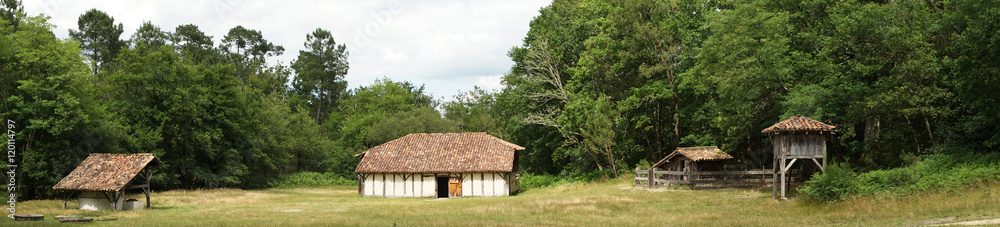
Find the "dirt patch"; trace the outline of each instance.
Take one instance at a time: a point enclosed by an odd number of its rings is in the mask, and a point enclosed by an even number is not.
[[[624,187],[620,187],[620,189],[625,190],[640,190],[654,192],[663,192],[682,191],[680,190],[663,187],[656,187],[652,188],[639,186],[628,186]]]
[[[760,195],[736,195],[735,198],[745,199],[749,199],[762,198],[768,197],[770,196]]]
[[[932,226],[967,226],[990,225],[996,225],[1000,224],[1000,219],[987,219],[985,220],[978,220],[958,222],[939,224],[943,222],[939,222],[931,225]],[[949,217],[951,218],[937,219],[925,221],[925,223],[933,221],[946,220],[954,221],[956,219],[953,217]]]

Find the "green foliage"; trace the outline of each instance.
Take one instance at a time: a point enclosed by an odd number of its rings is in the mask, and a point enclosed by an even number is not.
[[[956,190],[983,183],[1000,181],[1000,154],[996,153],[987,154],[969,154],[931,155],[906,167],[878,170],[862,173],[856,173],[852,171],[845,165],[840,164],[830,165],[824,174],[817,173],[805,186],[797,190],[808,200],[827,202],[834,202],[859,196],[895,196],[913,193]]]
[[[529,190],[535,188],[553,187],[560,185],[576,183],[584,183],[597,181],[603,179],[607,179],[609,173],[597,171],[594,171],[572,176],[548,175],[543,174],[539,175],[528,173],[521,174],[519,180],[520,186],[522,190]]]
[[[282,176],[279,181],[274,182],[270,185],[271,187],[286,188],[309,187],[327,187],[337,185],[346,186],[358,184],[356,179],[347,179],[335,173],[321,173],[306,171],[298,172],[288,175]]]
[[[473,90],[455,96],[454,100],[443,104],[444,115],[446,119],[452,120],[457,122],[461,131],[470,132],[481,132],[502,133],[501,127],[504,122],[504,118],[499,111],[496,111],[497,98],[495,94],[490,93],[476,86]]]
[[[24,16],[23,5],[20,0],[3,0],[0,4],[0,18],[6,21],[12,25],[15,29],[19,26],[20,21]]]
[[[424,93],[424,88],[415,86],[408,82],[395,82],[386,78],[377,81],[373,84],[357,88],[351,91],[341,100],[340,105],[343,110],[338,117],[338,125],[329,126],[335,134],[333,138],[338,139],[343,147],[359,149],[375,146],[380,143],[368,143],[368,135],[374,126],[387,117],[397,113],[411,111],[418,108],[434,108],[431,97]],[[389,128],[383,128],[382,135],[373,135],[372,141],[378,141],[388,138]],[[432,128],[439,128],[435,124]],[[401,115],[400,118],[406,117]]]
[[[93,75],[89,74],[81,54],[79,43],[58,39],[51,33],[52,25],[48,23],[45,16],[23,17],[16,29],[5,20],[0,19],[0,82],[0,96],[2,103],[0,115],[4,121],[11,120],[15,126],[12,130],[16,132],[14,136],[18,163],[8,163],[18,165],[18,182],[20,189],[19,199],[43,198],[55,195],[51,187],[74,168],[76,164],[90,153],[96,151],[116,153],[122,151],[117,145],[120,141],[120,125],[109,121],[110,117],[102,103],[97,99]]]
[[[81,48],[91,61],[92,69],[95,73],[106,70],[126,44],[120,39],[120,35],[124,32],[122,23],[115,24],[114,18],[102,11],[95,9],[91,9],[80,16],[78,20],[78,30],[70,30],[69,33],[72,38],[80,42]]]
[[[169,32],[164,31],[159,27],[155,25],[148,21],[144,21],[132,36],[130,42],[132,45],[132,49],[144,44],[149,47],[158,48],[163,46],[169,43],[171,35]]]
[[[381,144],[404,136],[411,133],[435,133],[456,132],[457,128],[454,122],[442,118],[439,112],[430,108],[422,107],[410,111],[400,112],[391,115],[384,118],[371,127],[371,129],[368,133],[366,139],[366,144]]]
[[[346,45],[342,44],[338,45],[329,31],[318,28],[306,36],[305,49],[300,51],[298,57],[291,66],[297,74],[293,82],[295,93],[308,98],[309,104],[314,109],[316,123],[322,123],[333,110],[333,105],[339,101],[342,94],[347,89],[347,84],[343,77],[348,73],[349,66],[347,59],[349,54],[346,50]]]
[[[832,163],[826,167],[825,173],[818,173],[807,182],[807,186],[798,189],[798,192],[805,198],[810,200],[832,202],[844,200],[856,194],[858,189],[858,176],[847,164],[839,163]]]

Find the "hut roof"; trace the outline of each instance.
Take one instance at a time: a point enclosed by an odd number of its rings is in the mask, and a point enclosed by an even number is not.
[[[163,163],[152,154],[145,153],[139,154],[112,154],[92,153],[74,170],[60,181],[52,188],[55,190],[71,190],[94,191],[119,191],[124,187],[143,169],[148,165],[156,166]]]
[[[777,123],[761,131],[762,133],[767,134],[779,132],[802,132],[806,131],[821,132],[836,132],[836,126],[829,125],[809,118],[798,115]]]
[[[690,159],[694,161],[710,161],[732,159],[733,157],[724,152],[716,146],[704,146],[702,147],[681,147],[677,148],[670,154],[652,166],[656,167],[669,162],[669,160],[678,155],[681,155]]]
[[[371,148],[362,153],[355,155],[363,157],[355,171],[359,173],[454,173],[477,172],[512,172],[515,155],[515,151],[525,149],[517,145],[492,136],[484,132],[474,132],[472,133],[414,133]]]

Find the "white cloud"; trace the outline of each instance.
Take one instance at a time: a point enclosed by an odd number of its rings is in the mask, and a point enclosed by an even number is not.
[[[391,48],[387,47],[383,47],[382,50],[382,59],[383,61],[395,64],[403,62],[411,61],[410,57],[408,57],[406,53],[402,52],[394,52]]]
[[[330,30],[337,42],[348,45],[350,69],[346,78],[351,88],[372,83],[376,79],[384,77],[426,86],[426,91],[440,98],[450,99],[460,91],[470,91],[475,86],[492,89],[499,88],[499,76],[482,76],[506,74],[512,64],[506,54],[511,47],[519,45],[527,31],[530,20],[537,15],[540,8],[549,4],[550,0],[481,1],[459,1],[445,0],[413,2],[409,1],[315,1],[308,0],[272,1],[216,0],[205,1],[189,0],[165,1],[91,1],[42,0],[24,2],[26,13],[33,15],[45,13],[57,27],[54,31],[58,37],[68,38],[68,29],[75,29],[78,16],[93,7],[105,11],[124,25],[123,39],[128,39],[143,21],[149,21],[165,30],[171,31],[179,25],[194,24],[218,43],[231,27],[241,25],[250,29],[260,30],[266,39],[287,49],[284,55],[272,58],[272,62],[290,63],[302,48],[307,34],[318,28]]]
[[[499,90],[503,88],[502,81],[503,76],[479,76],[476,82],[476,86],[477,86],[484,90],[491,91],[495,91]]]

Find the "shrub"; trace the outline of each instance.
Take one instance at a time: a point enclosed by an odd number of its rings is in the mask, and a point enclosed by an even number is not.
[[[799,193],[809,200],[828,202],[840,201],[853,196],[897,196],[912,193],[940,190],[952,190],[982,183],[1000,181],[1000,153],[974,154],[927,155],[907,166],[893,169],[877,170],[859,174],[854,173],[844,165],[835,164],[828,167],[826,174],[817,174],[802,187],[798,189]]]
[[[806,186],[799,188],[798,191],[805,199],[816,201],[832,202],[844,200],[857,192],[858,185],[857,175],[845,164],[834,163],[826,167],[826,173],[817,173],[808,181]]]
[[[572,176],[542,175],[537,175],[529,173],[524,173],[520,175],[520,186],[522,189],[526,189],[546,187],[556,186],[564,184],[581,182],[582,183],[591,182],[604,179],[610,174],[600,171],[594,171]]]
[[[340,185],[344,186],[349,185],[356,185],[357,181],[353,179],[346,179],[333,173],[320,173],[305,171],[303,171],[280,177],[281,179],[273,183],[272,187],[308,187],[327,186]]]

